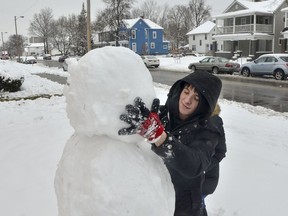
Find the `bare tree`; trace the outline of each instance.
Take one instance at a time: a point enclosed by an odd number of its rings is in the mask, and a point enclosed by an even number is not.
[[[57,20],[52,23],[52,27],[53,31],[52,36],[52,43],[54,47],[58,49],[63,55],[67,55],[70,48],[72,44],[72,39],[73,35],[71,35],[71,31],[69,29],[68,20],[64,15]],[[74,31],[76,30],[75,28]]]
[[[34,14],[32,21],[30,24],[29,30],[32,35],[36,35],[42,38],[43,38],[44,44],[44,53],[48,53],[49,51],[49,45],[48,41],[52,34],[52,24],[53,20],[52,9],[50,8],[45,8],[40,10],[40,13],[36,14]]]
[[[185,40],[187,31],[186,33],[183,23],[184,19],[184,12],[186,9],[186,7],[182,5],[176,5],[176,6],[169,10],[168,17],[168,23],[169,21],[168,27],[169,29],[167,37],[172,41],[170,41],[171,43],[172,49],[178,49],[179,45],[181,41]]]
[[[139,17],[143,17],[152,21],[156,23],[159,21],[162,11],[161,6],[157,4],[157,2],[153,0],[148,0],[144,2],[138,7],[140,8],[134,8],[131,13],[133,18]]]
[[[193,28],[197,27],[202,24],[206,21],[211,17],[211,12],[210,14],[211,8],[208,4],[207,6],[205,0],[190,0],[188,5],[189,11],[190,11],[193,22]]]
[[[97,23],[101,21],[108,24],[109,25],[104,27],[109,27],[110,31],[114,32],[113,33],[114,38],[116,42],[116,46],[119,46],[119,41],[120,37],[119,33],[123,22],[123,19],[126,19],[130,17],[130,13],[129,11],[131,8],[135,0],[103,0],[103,2],[108,6],[100,13],[102,16],[100,20],[98,15]]]

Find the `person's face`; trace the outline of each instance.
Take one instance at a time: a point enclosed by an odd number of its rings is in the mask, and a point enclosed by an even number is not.
[[[183,89],[180,95],[179,102],[179,115],[181,120],[184,120],[188,118],[196,109],[199,103],[199,97],[198,93],[195,88],[191,85],[186,85]]]

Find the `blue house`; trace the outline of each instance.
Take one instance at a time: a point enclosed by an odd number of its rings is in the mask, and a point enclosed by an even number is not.
[[[122,26],[121,33],[126,35],[128,43],[128,47],[135,52],[140,55],[155,55],[168,54],[168,49],[169,41],[163,41],[164,38],[163,33],[163,28],[150,20],[141,18],[137,18],[135,19],[127,19],[123,20],[123,24]]]

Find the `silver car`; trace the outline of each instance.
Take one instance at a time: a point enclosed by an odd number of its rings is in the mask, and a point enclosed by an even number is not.
[[[226,58],[222,57],[214,57],[210,56],[212,57],[207,57],[198,62],[194,62],[189,64],[188,68],[193,72],[197,70],[202,70],[206,71],[211,72],[214,74],[223,73],[227,73],[232,75],[234,72],[238,72],[240,68],[240,64],[233,62]]]
[[[280,54],[266,54],[262,55],[254,61],[245,63],[241,66],[240,70],[240,74],[246,77],[253,76],[273,75],[276,80],[283,80],[287,78],[288,74],[288,54],[284,54],[278,53]]]
[[[155,68],[159,67],[160,63],[160,61],[157,57],[153,56],[141,56],[142,59],[146,67],[155,67]]]

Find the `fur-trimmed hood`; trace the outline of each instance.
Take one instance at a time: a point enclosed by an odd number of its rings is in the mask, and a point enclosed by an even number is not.
[[[219,104],[217,103],[212,114],[210,115],[212,116],[219,115],[221,111],[221,108]]]

